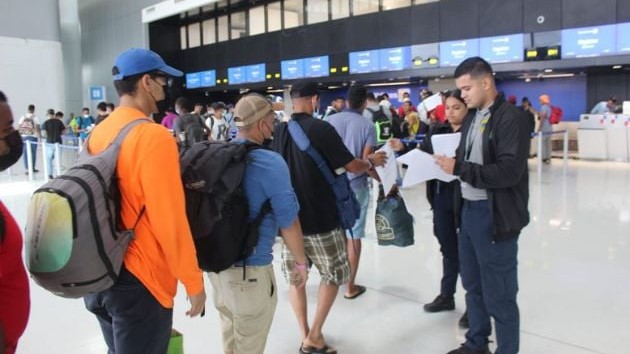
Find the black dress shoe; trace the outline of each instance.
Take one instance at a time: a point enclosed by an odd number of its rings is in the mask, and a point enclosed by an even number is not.
[[[467,329],[470,327],[468,318],[467,313],[468,312],[465,312],[460,319],[458,323],[459,325],[459,327]]]
[[[431,313],[435,312],[448,311],[455,309],[454,297],[450,296],[438,295],[433,302],[424,305],[424,310]]]
[[[488,348],[486,347],[485,349],[481,350],[473,350],[467,347],[463,344],[462,344],[460,348],[450,351],[446,354],[492,354]]]

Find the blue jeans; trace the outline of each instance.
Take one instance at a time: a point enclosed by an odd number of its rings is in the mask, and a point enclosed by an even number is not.
[[[108,354],[134,354],[138,353],[163,354],[167,352],[172,325],[172,309],[164,308],[137,278],[123,266],[117,281],[110,289],[97,293],[84,296],[85,307],[91,312],[96,315],[108,348]]]
[[[458,249],[458,238],[455,221],[453,186],[447,184],[442,182],[436,182],[433,205],[433,213],[434,233],[439,242],[442,255],[443,271],[440,294],[451,297],[455,294],[458,275],[460,267]]]
[[[360,216],[355,223],[352,229],[352,235],[346,231],[347,238],[360,239],[365,237],[365,233],[367,213],[368,207],[369,207],[370,193],[369,187],[364,186],[357,188],[351,188],[355,195],[361,208]]]
[[[491,316],[495,320],[497,347],[495,354],[516,354],[519,349],[519,311],[516,299],[518,290],[517,271],[517,256],[518,250],[517,237],[499,242],[493,242],[493,225],[489,201],[464,201],[462,211],[459,250],[462,282],[466,292],[466,302],[470,327],[466,335],[466,346],[474,350],[481,350],[486,347],[491,333]]]
[[[46,161],[48,170],[48,174],[52,176],[53,175],[53,166],[52,162],[55,157],[55,154],[56,144],[51,144],[47,143],[46,146]]]
[[[28,165],[27,152],[28,146],[27,141],[31,141],[32,143],[30,149],[31,147],[32,161],[32,166],[33,170],[35,170],[37,151],[37,141],[38,141],[37,137],[31,136],[24,136],[22,137],[23,143],[23,161],[25,169],[26,170],[28,171]]]

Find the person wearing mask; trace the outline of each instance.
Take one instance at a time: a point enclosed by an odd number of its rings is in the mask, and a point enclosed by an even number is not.
[[[433,231],[439,243],[442,256],[442,274],[440,293],[433,302],[424,305],[424,310],[431,313],[454,310],[455,306],[454,296],[460,267],[458,249],[458,222],[456,216],[454,202],[454,195],[459,192],[460,185],[458,179],[451,182],[445,182],[437,180],[430,180],[426,184],[427,199],[433,211]],[[469,111],[459,89],[445,92],[445,113],[447,121],[443,124],[433,126],[418,148],[430,154],[434,154],[431,137],[435,135],[455,133],[460,131],[461,127],[468,115]],[[459,322],[461,327],[468,328],[468,319],[465,311]]]
[[[40,121],[35,114],[35,106],[32,104],[27,107],[27,113],[21,117],[18,123],[18,129],[23,141],[23,157],[24,167],[26,171],[25,173],[28,174],[29,167],[31,168],[34,173],[40,172],[35,167],[36,163],[38,138],[40,135]],[[32,159],[32,162],[30,166],[28,164],[28,156],[27,149],[29,149],[29,143],[30,141],[30,151]]]
[[[46,160],[49,177],[51,180],[53,177],[53,166],[52,162],[55,157],[56,147],[57,144],[62,145],[62,137],[66,129],[65,125],[63,123],[63,112],[57,112],[52,118],[43,123],[43,132],[45,132],[46,144]]]
[[[279,230],[287,248],[299,266],[294,267],[292,275],[297,281],[296,287],[303,288],[308,277],[302,232],[298,216],[299,207],[296,196],[293,190],[287,164],[279,154],[262,146],[265,140],[271,138],[273,131],[274,112],[270,103],[260,94],[249,94],[244,96],[237,102],[234,113],[234,117],[240,132],[233,142],[239,144],[251,144],[259,148],[250,148],[242,184],[249,208],[250,222],[263,212],[266,200],[270,202],[272,208],[264,217],[259,227],[259,238],[253,254],[244,261],[239,261],[232,267],[217,273],[207,273],[214,290],[213,295],[214,304],[220,314],[223,339],[223,349],[225,353],[263,354],[277,304],[277,289],[273,265],[273,246]],[[244,279],[243,266],[245,266],[246,279]]]
[[[313,323],[309,324],[308,317],[306,292],[304,287],[297,287],[301,283],[292,276],[294,267],[301,267],[284,245],[282,252],[283,272],[290,285],[290,299],[297,318],[302,339],[299,353],[337,353],[327,343],[322,332],[324,323],[333,305],[341,285],[347,283],[350,273],[346,248],[346,236],[340,225],[335,196],[332,189],[311,157],[294,143],[288,129],[288,123],[279,123],[274,129],[272,149],[281,154],[287,163],[300,206],[299,217],[303,229],[305,254],[320,273],[321,279]],[[318,104],[318,85],[315,81],[301,80],[292,85],[290,92],[293,105],[292,121],[298,123],[309,139],[312,147],[317,150],[328,163],[328,168],[333,172],[343,169],[351,173],[358,174],[364,173],[374,165],[382,165],[385,159],[377,160],[375,155],[366,159],[355,158],[351,152],[347,149],[337,131],[327,122],[314,118],[313,114]]]
[[[615,113],[617,109],[617,101],[615,97],[611,97],[606,101],[601,101],[594,106],[591,111],[590,114],[598,114]]]
[[[80,117],[76,117],[77,123],[77,133],[79,133],[79,137],[84,140],[85,140],[91,131],[94,126],[95,120],[90,114],[89,108],[85,107],[82,110],[82,114]]]
[[[517,272],[518,238],[521,231],[529,222],[528,201],[529,192],[528,153],[530,141],[527,121],[524,112],[506,102],[504,97],[497,90],[492,68],[488,62],[479,57],[472,57],[463,61],[456,69],[454,75],[456,84],[472,114],[462,125],[460,142],[455,158],[435,155],[436,161],[445,173],[458,176],[460,181],[461,198],[456,196],[455,212],[460,220],[459,247],[460,275],[466,292],[466,302],[469,325],[465,341],[460,348],[450,351],[449,354],[490,354],[488,345],[494,319],[497,346],[496,353],[515,354],[519,352],[520,320],[517,299],[518,287]]]
[[[377,159],[384,158],[384,153],[373,154],[377,144],[376,130],[371,120],[367,120],[362,116],[367,104],[368,91],[362,85],[352,85],[348,91],[348,103],[349,108],[331,117],[329,121],[342,139],[347,149],[353,154],[355,158],[366,159],[373,157]],[[361,239],[365,237],[365,229],[370,196],[368,173],[378,180],[376,173],[368,171],[358,174],[348,173],[351,188],[354,193],[361,208],[360,216],[350,232],[346,232],[348,257],[351,271],[349,280],[347,284],[347,290],[344,296],[347,299],[354,299],[363,294],[366,290],[365,286],[357,285],[355,281],[358,270],[362,244]]]
[[[166,353],[172,329],[174,300],[178,281],[182,283],[191,305],[186,315],[194,317],[202,313],[206,298],[203,281],[203,275],[197,264],[196,252],[186,214],[184,194],[181,178],[177,145],[168,131],[158,124],[143,123],[135,126],[121,144],[117,162],[116,173],[121,202],[120,222],[125,229],[134,229],[134,236],[125,252],[123,265],[116,283],[111,288],[84,297],[85,306],[98,319],[109,353]],[[127,124],[158,112],[158,102],[165,100],[165,87],[169,76],[181,77],[184,73],[167,65],[159,55],[147,49],[133,48],[119,54],[112,69],[114,85],[120,98],[120,106],[92,132],[87,149],[92,154],[102,153]]]
[[[11,354],[16,353],[18,342],[26,328],[30,311],[30,297],[29,282],[22,258],[22,247],[23,243],[21,229],[4,204],[0,202],[0,348],[0,353]],[[4,171],[16,162],[21,157],[23,143],[19,133],[13,127],[13,115],[4,93],[0,90],[0,171]]]
[[[552,147],[551,134],[548,133],[553,132],[553,127],[549,120],[551,113],[551,103],[549,95],[544,94],[539,97],[539,101],[541,106],[540,111],[536,112],[539,118],[540,123],[538,128],[538,132],[544,134],[542,137],[542,151],[537,152],[542,155],[542,159],[543,163],[548,164],[551,162],[551,155]],[[539,139],[541,138],[539,135]]]

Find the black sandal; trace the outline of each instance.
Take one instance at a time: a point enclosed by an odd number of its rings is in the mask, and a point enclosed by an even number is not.
[[[337,351],[331,348],[327,345],[324,345],[324,346],[320,348],[312,347],[301,345],[299,349],[299,354],[337,354]]]

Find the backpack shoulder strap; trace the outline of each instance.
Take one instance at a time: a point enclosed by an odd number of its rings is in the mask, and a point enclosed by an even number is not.
[[[123,141],[129,132],[137,125],[143,123],[148,123],[153,122],[147,118],[140,118],[126,124],[121,130],[115,138],[106,149],[106,150],[111,148],[115,150],[117,154]],[[93,134],[89,134],[84,142],[82,152],[81,150],[80,158],[85,155],[89,155],[88,148],[90,139]]]
[[[309,139],[300,125],[296,121],[290,120],[288,123],[288,129],[292,139],[300,149],[308,154],[315,163],[329,185],[334,184],[335,178],[330,169],[321,155],[311,144]]]

